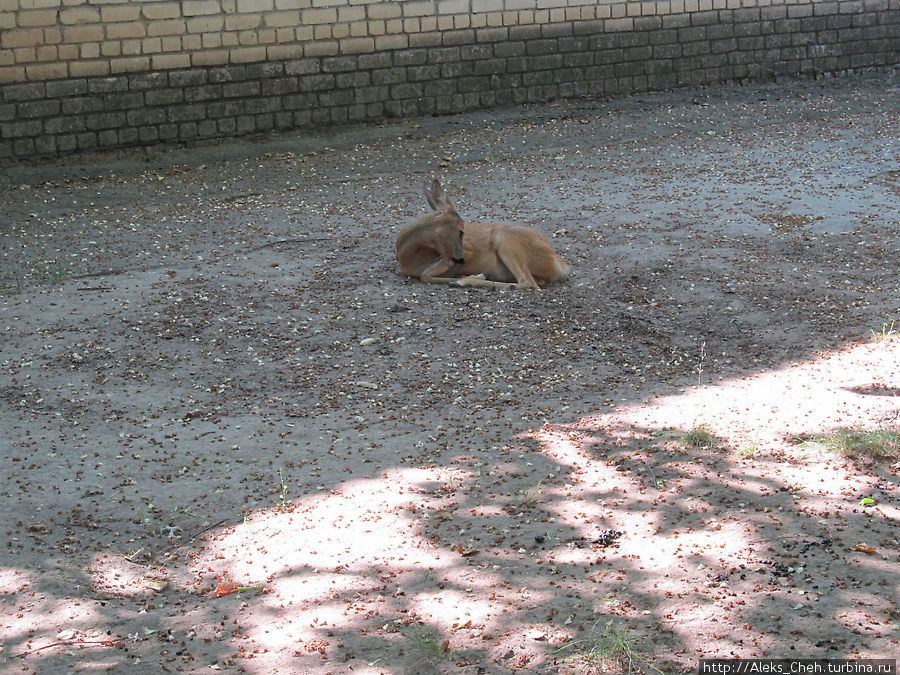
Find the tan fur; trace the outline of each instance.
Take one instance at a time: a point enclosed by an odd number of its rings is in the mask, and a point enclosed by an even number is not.
[[[557,281],[568,272],[568,265],[559,257],[546,237],[532,228],[519,225],[499,223],[464,223],[455,210],[437,180],[432,180],[430,185],[426,184],[426,198],[433,211],[418,218],[401,229],[396,240],[396,252],[401,274],[418,278],[424,282],[470,286],[539,288],[548,282]]]

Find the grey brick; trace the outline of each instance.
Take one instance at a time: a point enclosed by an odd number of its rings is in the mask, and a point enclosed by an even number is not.
[[[216,120],[216,127],[219,135],[226,136],[234,135],[236,132],[236,122],[234,118],[225,118],[223,119]]]
[[[537,24],[527,24],[525,25],[513,26],[509,28],[509,40],[521,40],[530,41],[539,39],[542,33],[541,26]]]
[[[476,42],[502,42],[510,39],[509,29],[504,27],[492,27],[490,28],[484,28],[476,30]]]
[[[164,109],[160,108],[144,108],[139,110],[129,111],[126,115],[127,123],[132,126],[137,127],[144,127],[162,124],[166,121],[166,113]]]
[[[245,102],[245,111],[249,114],[256,114],[271,113],[281,109],[280,100],[276,97],[254,97]]]
[[[528,55],[534,55],[555,54],[559,52],[559,46],[556,39],[536,39],[525,42],[527,56]]]
[[[334,75],[323,73],[324,74],[302,76],[298,78],[299,90],[302,92],[316,91],[329,89],[334,85],[335,77]]]
[[[43,124],[41,120],[31,120],[27,121],[17,121],[4,123],[0,124],[0,135],[6,138],[15,138],[35,136],[40,135],[43,130]]]
[[[14,84],[5,85],[1,88],[3,99],[7,102],[26,101],[40,99],[46,97],[46,85],[41,81],[36,83]]]
[[[89,130],[98,130],[118,128],[125,124],[126,118],[125,113],[121,112],[102,112],[100,113],[92,113],[85,116],[85,128]]]
[[[283,102],[283,106],[285,110],[290,110],[294,111],[301,110],[306,110],[315,107],[318,103],[316,95],[313,93],[303,93],[284,97]]]
[[[372,77],[368,71],[357,71],[353,72],[341,73],[335,76],[335,87],[340,88],[355,88],[367,86],[372,83]]]
[[[170,141],[178,139],[178,125],[174,124],[164,124],[158,126],[159,134],[159,138],[164,141]]]
[[[573,25],[573,35],[577,36],[582,35],[586,36],[603,33],[604,31],[604,22],[601,18],[600,20],[591,20],[575,22]]]
[[[428,51],[428,63],[439,63],[456,62],[460,60],[460,47],[442,47],[440,48],[434,48]]]
[[[492,57],[494,49],[492,45],[484,44],[469,44],[460,48],[460,58],[463,60],[475,60],[488,59]]]
[[[678,14],[663,15],[663,28],[684,28],[691,25],[691,15],[688,13],[682,13]]]
[[[183,141],[188,141],[196,139],[198,136],[198,131],[197,122],[189,121],[178,125],[178,138]]]
[[[103,109],[103,103],[101,97],[87,96],[75,97],[64,98],[62,102],[62,114],[67,116],[95,112]]]
[[[553,22],[555,23],[543,24],[541,26],[541,35],[545,38],[559,38],[573,36],[574,30],[572,22]]]
[[[223,85],[219,84],[212,84],[196,87],[191,87],[184,90],[184,101],[190,103],[202,101],[218,100],[222,98]]]
[[[624,49],[624,59],[627,61],[633,61],[637,62],[644,61],[651,58],[653,54],[653,49],[649,46],[642,46],[638,47],[631,47]]]
[[[281,96],[299,91],[299,87],[298,78],[294,77],[280,77],[263,80],[260,92],[262,96]]]
[[[82,78],[80,79],[60,80],[50,81],[46,83],[46,96],[49,98],[63,98],[71,96],[82,95],[87,94],[87,80]]]
[[[457,62],[445,63],[440,66],[441,70],[441,78],[449,80],[455,80],[461,77],[468,76],[474,74],[474,62]]]
[[[227,83],[223,85],[223,97],[228,98],[257,96],[260,92],[260,86],[259,82],[251,81],[243,81],[239,82]]]
[[[101,148],[106,147],[116,147],[119,143],[119,135],[117,130],[113,129],[109,129],[99,132],[97,136],[98,144]]]
[[[332,91],[323,92],[318,95],[319,99],[319,104],[323,106],[339,106],[348,105],[354,102],[353,92],[350,90],[334,90]]]
[[[246,76],[248,79],[261,80],[283,76],[285,72],[284,62],[276,61],[268,62],[252,63],[245,66],[246,70]]]
[[[354,103],[359,104],[368,104],[382,101],[386,101],[389,97],[389,88],[385,86],[370,86],[368,87],[361,87],[354,90]]]
[[[671,29],[662,29],[651,32],[649,35],[649,44],[653,45],[670,44],[674,44],[678,42],[678,34],[677,30]]]
[[[183,102],[184,98],[184,92],[180,89],[163,89],[159,90],[148,90],[144,95],[146,105],[158,105],[167,106]]]
[[[659,30],[662,26],[662,16],[643,16],[634,18],[634,30],[641,32]]]
[[[274,115],[270,113],[257,115],[255,118],[256,127],[258,131],[269,131],[275,128],[275,120]]]
[[[553,71],[538,71],[536,72],[527,72],[523,74],[522,81],[525,86],[546,85],[552,84],[554,81]]]
[[[422,65],[428,62],[428,50],[420,48],[419,49],[409,49],[395,52],[393,56],[394,60],[394,65],[399,67],[417,65]]]
[[[383,85],[400,83],[404,81],[406,76],[406,69],[402,68],[385,68],[371,71],[371,82],[375,85]]]
[[[285,75],[306,75],[321,73],[321,61],[318,59],[303,59],[288,61],[285,65]]]
[[[197,124],[197,132],[200,137],[210,138],[216,136],[218,132],[218,126],[216,120],[203,120]]]
[[[133,146],[139,141],[139,134],[137,128],[125,128],[120,130],[118,135],[119,145],[124,146]]]
[[[48,117],[56,115],[60,112],[61,106],[59,100],[43,100],[39,101],[26,102],[18,104],[17,115],[19,118],[28,120],[32,119]]]
[[[486,76],[460,77],[457,88],[459,92],[464,93],[470,92],[485,91],[490,89],[491,83],[490,77]]]
[[[168,78],[166,72],[153,72],[149,73],[141,73],[128,75],[129,90],[136,90],[157,89],[166,86]]]
[[[441,70],[441,66],[437,64],[430,64],[432,65],[415,66],[407,68],[407,81],[413,82],[418,81],[437,80],[440,76]]]
[[[475,61],[473,65],[473,74],[478,75],[484,75],[488,74],[495,75],[506,72],[506,61],[503,59],[482,59],[484,60]]]
[[[474,41],[475,31],[471,29],[467,29],[463,30],[455,30],[442,33],[442,45],[447,46],[453,46],[470,44]]]
[[[683,43],[700,41],[706,39],[706,27],[691,27],[689,28],[685,28],[679,29],[679,41]]]
[[[682,48],[680,44],[666,44],[664,45],[657,45],[652,48],[652,55],[654,59],[673,59],[682,55]]]
[[[13,153],[18,156],[32,156],[36,154],[34,138],[18,138],[13,140],[12,147],[13,145]]]
[[[421,83],[408,83],[404,84],[398,84],[390,87],[390,97],[394,99],[417,98],[422,96],[424,91],[423,87]]]
[[[525,56],[526,50],[526,43],[523,41],[512,41],[510,42],[499,43],[493,46],[494,55],[501,58]]]
[[[74,135],[61,135],[56,138],[56,144],[58,152],[65,153],[70,153],[77,150],[77,137]]]
[[[245,107],[245,102],[240,99],[229,99],[207,103],[206,108],[206,113],[208,118],[222,120],[220,119],[234,118],[244,113]]]
[[[362,54],[358,56],[358,68],[364,70],[383,68],[391,68],[394,64],[393,54],[390,52],[378,52],[370,54]]]
[[[534,57],[531,60],[531,67],[535,70],[554,70],[561,67],[563,62],[563,56],[560,54],[551,54],[547,55]]]
[[[760,20],[760,9],[757,7],[748,7],[733,10],[732,18],[735,23],[756,22]]]
[[[57,145],[55,137],[42,136],[35,139],[35,152],[40,155],[45,156],[57,154]]]
[[[120,77],[111,77],[95,78],[88,80],[88,93],[111,93],[128,91],[129,86],[127,77],[124,76]]]
[[[357,69],[358,61],[357,56],[335,56],[322,59],[322,72],[326,73],[345,72]]]
[[[589,40],[586,36],[574,37],[569,37],[561,37],[557,42],[558,51],[562,53],[575,52],[589,52]]]
[[[242,66],[224,66],[220,67],[211,68],[208,73],[208,81],[211,83],[221,83],[242,81],[247,79],[246,71],[246,67]]]
[[[208,80],[208,71],[205,69],[190,69],[192,70],[170,71],[168,78],[170,87],[187,87],[206,84]]]
[[[144,105],[145,98],[143,93],[139,92],[120,92],[122,93],[108,94],[103,97],[103,107],[107,110],[121,110],[125,109],[138,108]]]
[[[180,123],[202,119],[206,116],[204,106],[200,104],[192,104],[188,105],[181,105],[169,107],[167,111],[167,117],[169,122],[176,123]]]

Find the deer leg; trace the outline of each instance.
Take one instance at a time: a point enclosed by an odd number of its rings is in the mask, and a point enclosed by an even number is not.
[[[528,267],[527,258],[523,259],[520,251],[510,251],[498,250],[498,256],[503,263],[516,279],[516,284],[510,284],[520,288],[540,289],[540,286],[531,273]]]
[[[433,263],[424,268],[419,276],[421,282],[439,284],[449,284],[457,280],[455,278],[442,277],[438,275],[446,273],[452,267],[442,259],[438,259]]]
[[[498,288],[511,288],[516,286],[516,283],[500,282],[486,279],[485,275],[481,274],[452,279],[450,285],[458,287],[475,287]]]

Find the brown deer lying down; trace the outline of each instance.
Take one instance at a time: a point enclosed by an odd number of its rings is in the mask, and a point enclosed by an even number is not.
[[[464,223],[457,213],[437,180],[433,180],[429,186],[426,182],[426,198],[433,211],[418,218],[401,229],[396,240],[396,252],[401,274],[418,278],[423,282],[465,286],[539,288],[548,282],[557,281],[567,273],[568,265],[559,257],[546,237],[535,230],[525,226],[497,223]]]

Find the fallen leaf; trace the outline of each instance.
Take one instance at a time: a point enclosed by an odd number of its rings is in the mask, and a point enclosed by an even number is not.
[[[211,595],[211,597],[221,597],[236,593],[239,589],[237,585],[229,581],[220,581]]]

